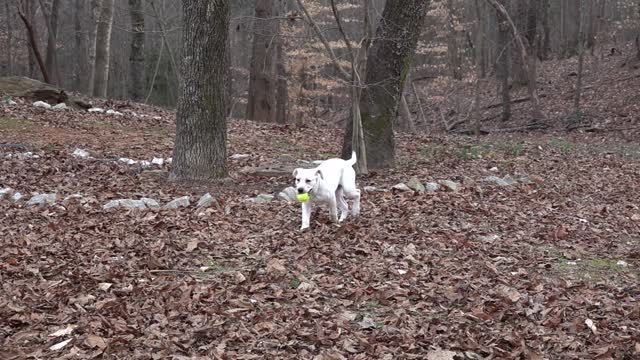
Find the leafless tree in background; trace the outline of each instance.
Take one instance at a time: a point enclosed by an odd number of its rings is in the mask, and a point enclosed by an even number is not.
[[[109,77],[110,54],[111,46],[111,37],[113,25],[114,4],[116,0],[102,0],[96,33],[95,42],[95,62],[93,74],[93,86],[92,95],[98,97],[106,97]]]

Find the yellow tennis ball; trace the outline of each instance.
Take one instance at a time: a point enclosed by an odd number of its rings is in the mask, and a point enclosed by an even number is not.
[[[302,194],[297,194],[297,198],[300,202],[304,202],[308,201],[310,197],[309,194],[310,193],[300,193]]]

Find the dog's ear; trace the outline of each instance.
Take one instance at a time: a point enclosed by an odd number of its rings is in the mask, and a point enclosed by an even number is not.
[[[316,176],[318,176],[322,179],[324,180],[324,178],[321,170],[319,168],[316,172]]]
[[[293,174],[294,177],[296,177],[299,170],[299,168],[295,168],[297,169],[294,169]]]

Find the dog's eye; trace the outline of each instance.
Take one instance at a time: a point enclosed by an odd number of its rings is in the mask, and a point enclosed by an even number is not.
[[[311,181],[312,180],[308,179],[307,178],[306,183],[311,183]]]
[[[300,182],[300,179],[298,178],[297,177],[296,182]]]

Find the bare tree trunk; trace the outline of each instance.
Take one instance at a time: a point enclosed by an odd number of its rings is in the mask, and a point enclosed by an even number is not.
[[[228,35],[229,19],[229,0],[182,0],[184,11],[180,92],[176,117],[176,137],[173,155],[173,168],[170,176],[171,180],[205,180],[227,176],[226,152],[226,120],[229,98],[227,93],[229,77]]]
[[[454,11],[453,0],[447,0],[446,2],[448,17],[446,20],[447,36],[447,52],[449,59],[449,66],[451,75],[453,79],[458,80],[462,79],[459,49],[458,50],[457,37],[457,33],[454,26],[455,16]]]
[[[82,15],[84,12],[85,0],[75,0],[74,5],[74,52],[75,54],[73,70],[73,86],[76,91],[81,91],[83,85],[82,82],[83,76],[87,73],[86,58],[86,42],[82,30]]]
[[[132,30],[131,41],[130,70],[130,85],[129,92],[132,99],[139,102],[143,99],[145,86],[145,35],[145,23],[142,0],[129,0],[129,8],[131,20],[131,26]]]
[[[512,14],[512,19],[520,34],[525,34],[527,30],[527,18],[528,4],[529,0],[514,0],[516,1],[503,2],[503,6]],[[518,51],[514,46],[510,46],[510,52],[512,84],[519,86],[525,86],[527,83],[528,75],[526,70],[526,66],[522,64],[522,60]],[[511,3],[509,8],[506,3]]]
[[[578,25],[579,29],[578,34],[578,65],[576,85],[576,92],[574,102],[575,113],[575,117],[576,122],[580,120],[581,116],[581,111],[580,107],[581,103],[582,88],[583,76],[584,50],[584,19],[585,5],[584,0],[580,0],[580,5],[578,13]]]
[[[48,32],[46,58],[45,65],[49,74],[53,76],[52,80],[54,84],[62,85],[63,80],[61,77],[60,71],[58,66],[56,46],[57,45],[58,25],[58,21],[60,2],[59,0],[52,0],[50,8],[44,4],[42,0],[38,0],[44,16]]]
[[[277,50],[277,87],[276,110],[276,122],[283,124],[288,122],[288,91],[287,76],[285,60],[284,39],[279,36],[276,52]]]
[[[100,11],[102,7],[103,0],[91,0],[90,19],[91,19],[90,23],[94,26],[91,26],[88,36],[89,49],[88,58],[88,64],[89,68],[87,81],[86,86],[86,93],[92,96],[94,87],[95,77],[95,69],[96,47],[96,39],[97,29],[99,25]]]
[[[29,40],[30,47],[34,54],[38,65],[41,71],[45,83],[51,83],[50,78],[48,72],[37,45],[35,29],[33,28],[32,24],[25,14],[24,7],[23,9],[24,4],[21,0],[16,6],[20,17],[24,24],[27,31],[27,35]]]
[[[103,0],[98,25],[96,32],[96,47],[95,56],[93,96],[100,97],[107,97],[107,93],[109,74],[111,39],[113,21],[114,5],[115,0]]]
[[[542,37],[542,43],[538,50],[540,60],[548,60],[551,49],[551,42],[550,33],[551,31],[549,21],[549,0],[541,0],[540,7],[540,14],[543,34]]]
[[[537,92],[536,78],[535,69],[529,61],[535,61],[535,57],[529,57],[527,50],[528,46],[525,43],[526,39],[521,36],[505,8],[495,0],[487,0],[506,20],[508,24],[511,28],[512,34],[515,39],[520,51],[521,60],[527,67],[527,73],[529,74],[529,78],[527,87],[529,95],[531,99],[532,108],[533,122],[546,119],[546,116],[542,113],[539,102],[539,98]]]
[[[6,51],[7,71],[7,75],[12,75],[14,70],[13,69],[13,57],[12,46],[13,32],[11,10],[9,5],[9,1],[5,2],[6,27],[7,31],[6,44]]]
[[[266,122],[275,122],[276,118],[276,104],[277,82],[276,78],[278,21],[271,19],[274,16],[275,6],[274,0],[256,0],[254,34],[252,55],[250,68],[249,95],[246,115],[247,119]]]
[[[393,130],[393,124],[404,87],[404,83],[409,72],[419,35],[423,25],[429,1],[425,0],[388,0],[385,5],[377,32],[371,48],[367,63],[365,86],[360,99],[360,106],[367,158],[369,168],[387,168],[395,166],[395,140]]]
[[[505,17],[500,11],[496,11],[498,21],[497,42],[498,56],[496,65],[497,67],[496,71],[500,86],[499,92],[501,93],[503,107],[502,108],[502,121],[508,121],[511,116],[511,105],[509,83],[509,46],[508,25]]]
[[[400,130],[412,133],[415,132],[415,123],[411,115],[407,99],[407,95],[410,91],[412,84],[411,77],[410,72],[406,77],[404,89],[402,94],[399,106],[399,119],[401,120],[399,123],[399,130]]]

